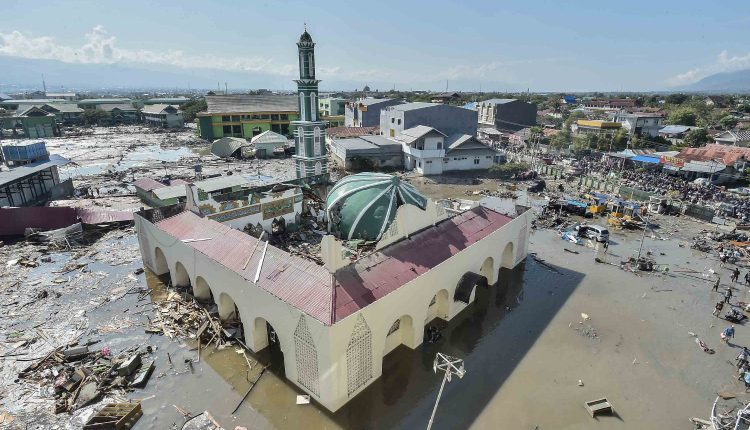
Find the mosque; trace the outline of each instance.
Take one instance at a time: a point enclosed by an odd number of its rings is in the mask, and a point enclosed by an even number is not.
[[[206,215],[183,204],[146,210],[136,213],[135,224],[144,265],[157,275],[168,276],[174,286],[189,286],[197,300],[216,302],[221,320],[240,319],[246,345],[255,352],[274,347],[283,354],[284,374],[290,381],[330,411],[336,411],[381,376],[384,356],[401,345],[414,349],[424,341],[425,327],[437,318],[448,322],[474,302],[476,288],[494,288],[502,268],[512,269],[526,258],[531,215],[527,208],[517,205],[510,213],[501,213],[480,205],[463,212],[454,211],[421,195],[414,187],[394,176],[380,173],[363,173],[344,177],[327,189],[325,213],[318,217],[327,227],[327,234],[322,237],[319,261],[296,256],[239,230],[237,226]],[[306,30],[299,39],[300,78],[298,84],[300,119],[294,123],[296,153],[295,168],[299,184],[327,184],[325,125],[318,117],[313,40]],[[372,243],[370,251],[355,255],[348,247],[352,241]],[[267,213],[280,216],[279,209]]]

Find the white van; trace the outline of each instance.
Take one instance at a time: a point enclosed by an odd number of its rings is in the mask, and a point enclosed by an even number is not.
[[[602,226],[596,225],[583,225],[576,227],[579,236],[585,237],[596,240],[598,242],[607,242],[609,239],[609,232],[607,228]]]

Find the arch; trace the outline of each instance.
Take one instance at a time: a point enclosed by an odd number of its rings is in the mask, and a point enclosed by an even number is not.
[[[305,143],[304,135],[304,131],[303,127],[299,126],[297,129],[298,141],[299,143],[298,148],[297,155],[304,157],[306,156]]]
[[[253,351],[257,353],[264,350],[263,356],[267,358],[271,370],[282,376],[285,376],[285,352],[284,350],[286,343],[282,341],[280,335],[273,326],[264,317],[258,317],[253,321],[251,344]]]
[[[413,349],[415,347],[414,342],[414,330],[412,317],[408,315],[403,315],[392,323],[387,333],[385,343],[384,356],[400,345],[403,344]]]
[[[346,353],[348,394],[350,396],[368,382],[373,377],[372,366],[372,333],[368,325],[360,312],[358,316],[349,341]]]
[[[491,257],[487,257],[484,261],[480,269],[479,273],[486,278],[489,285],[494,285],[495,281],[494,259]]]
[[[460,279],[457,285],[454,295],[454,302],[462,302],[466,304],[470,304],[474,293],[475,287],[486,282],[486,278],[473,272],[466,272]]]
[[[156,275],[162,275],[169,272],[169,267],[165,256],[160,247],[156,247],[154,252],[155,256],[155,261],[153,269]]]
[[[505,247],[502,256],[502,267],[510,269],[514,268],[514,246],[512,242],[509,242]]]
[[[318,157],[321,156],[322,151],[321,146],[321,128],[316,126],[314,129],[314,134],[313,132],[314,140],[313,138],[314,145],[313,152],[314,156]]]
[[[427,317],[425,321],[425,325],[429,323],[437,317],[446,321],[449,319],[450,303],[448,290],[442,289],[433,296],[428,306]]]
[[[322,163],[319,161],[318,160],[315,164],[314,171],[315,175],[321,175],[322,173]]]
[[[202,276],[197,276],[195,284],[193,288],[193,293],[196,298],[200,300],[212,300],[212,293],[209,285],[206,280]]]
[[[312,92],[310,96],[310,102],[311,116],[310,120],[313,121],[317,121],[318,99],[316,93]]]
[[[306,121],[306,116],[305,111],[306,113],[305,104],[305,97],[303,92],[300,92],[299,95],[300,115],[300,119],[302,121]]]
[[[174,275],[172,280],[174,286],[190,286],[191,284],[190,278],[188,273],[185,267],[181,262],[177,262],[175,266],[175,270]]]
[[[218,306],[219,317],[222,321],[231,320],[239,320],[240,318],[239,312],[235,303],[233,299],[229,295],[225,293],[221,293],[219,297]]]
[[[314,340],[306,322],[304,314],[301,315],[294,333],[295,349],[295,355],[297,370],[297,382],[309,390],[318,397],[320,395],[317,350]]]

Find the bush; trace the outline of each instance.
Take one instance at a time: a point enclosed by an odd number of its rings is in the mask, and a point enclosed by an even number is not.
[[[487,170],[490,176],[502,179],[508,179],[515,175],[522,173],[529,170],[529,166],[524,163],[518,163],[512,162],[510,163],[502,164],[498,165],[498,164],[492,166]]]

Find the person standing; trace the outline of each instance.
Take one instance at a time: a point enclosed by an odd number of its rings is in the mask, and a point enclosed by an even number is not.
[[[750,271],[747,272],[749,273],[746,273],[745,278],[744,276],[746,286],[750,286]]]
[[[726,342],[724,343],[729,343],[729,339],[734,337],[735,331],[734,325],[725,328],[720,335],[722,341]]]
[[[724,295],[725,299],[724,302],[728,304],[732,296],[732,292],[731,287],[728,287]]]
[[[724,302],[720,301],[716,303],[715,308],[713,312],[713,315],[718,317],[723,308],[724,304]]]
[[[718,288],[720,284],[720,276],[717,275],[717,278],[715,283],[712,289],[712,291],[714,291],[718,292]]]
[[[739,269],[737,268],[735,268],[732,272],[731,279],[733,283],[738,281],[738,280],[740,273]]]

